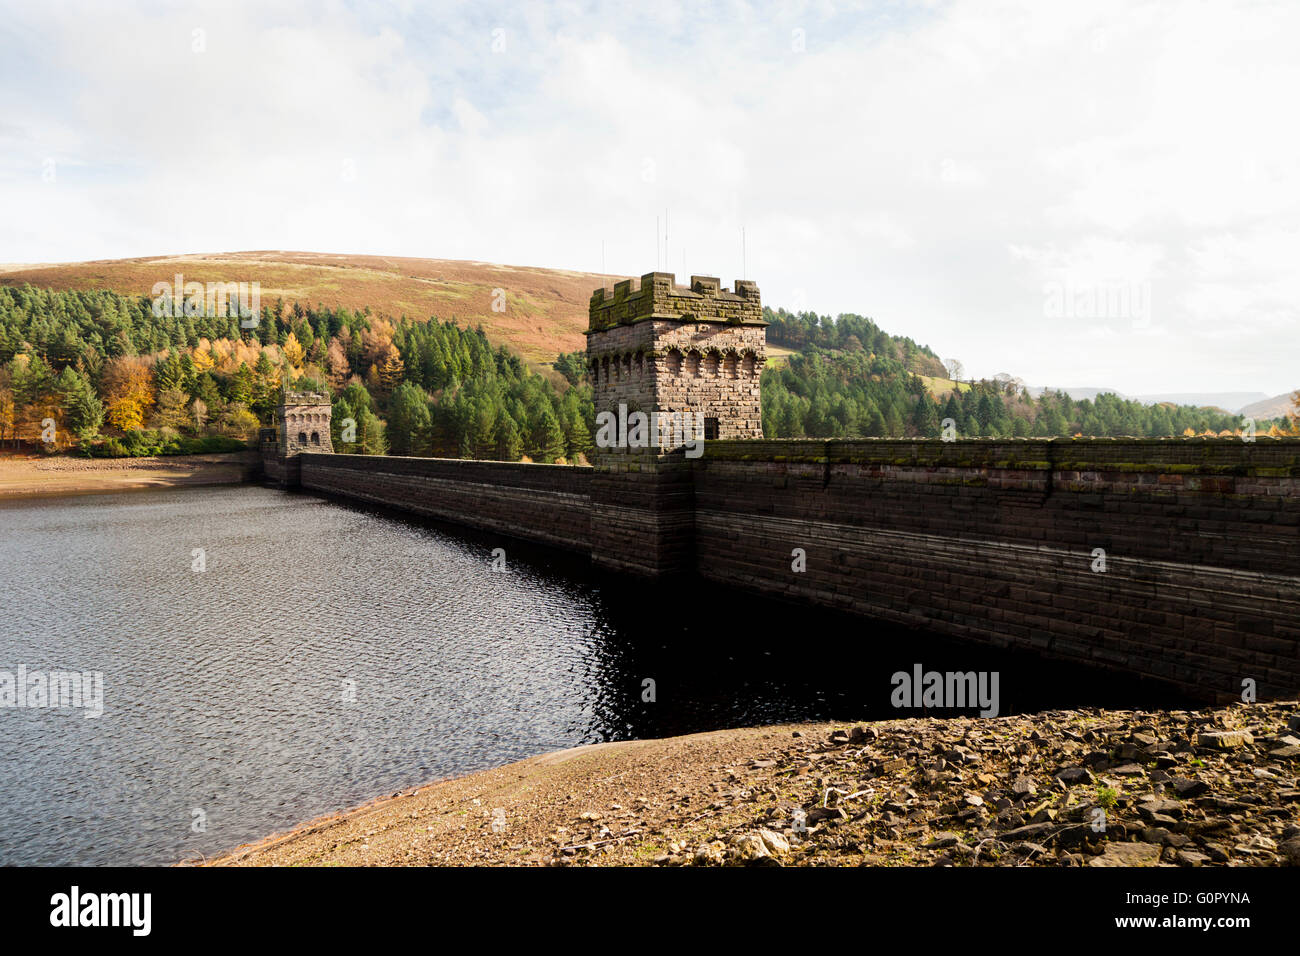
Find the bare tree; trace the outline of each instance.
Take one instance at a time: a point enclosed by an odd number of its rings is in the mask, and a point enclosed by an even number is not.
[[[960,381],[964,371],[964,367],[960,360],[951,358],[944,361],[944,365],[949,374],[949,378],[955,382]]]

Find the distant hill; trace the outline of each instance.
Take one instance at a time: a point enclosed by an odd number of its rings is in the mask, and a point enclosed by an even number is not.
[[[559,353],[584,349],[591,290],[622,277],[561,270],[491,264],[482,262],[283,251],[249,251],[228,253],[180,255],[42,265],[0,265],[0,283],[66,290],[107,289],[121,294],[149,295],[154,284],[182,273],[186,282],[259,282],[262,305],[273,304],[277,297],[310,305],[323,305],[426,320],[432,316],[470,327],[481,324],[492,345],[504,345],[534,363],[551,363]],[[505,290],[506,311],[493,311],[494,289]]]
[[[1240,409],[1241,414],[1254,419],[1264,419],[1277,418],[1291,413],[1295,408],[1291,397],[1293,393],[1290,392],[1255,402]]]
[[[1243,406],[1268,397],[1264,392],[1251,392],[1205,393],[1195,392],[1188,393],[1143,394],[1132,396],[1134,400],[1149,404],[1166,402],[1181,405],[1191,405],[1199,407],[1217,407],[1237,414]]]
[[[1049,390],[1067,394],[1075,400],[1095,399],[1098,394],[1111,393],[1123,398],[1147,404],[1167,403],[1209,408],[1219,408],[1234,414],[1251,414],[1255,417],[1276,417],[1276,413],[1270,416],[1247,412],[1245,407],[1280,402],[1285,396],[1269,399],[1265,392],[1221,392],[1162,393],[1129,395],[1113,388],[1083,387],[1053,387]],[[1046,390],[1042,387],[1031,387],[1027,390],[1034,396],[1041,395]]]

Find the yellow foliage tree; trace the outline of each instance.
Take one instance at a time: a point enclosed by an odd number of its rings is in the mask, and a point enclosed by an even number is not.
[[[196,375],[214,368],[215,362],[211,350],[211,343],[205,338],[201,338],[192,353],[192,359]]]
[[[285,358],[293,368],[300,368],[304,357],[304,351],[299,341],[294,333],[290,332],[282,348]]]
[[[125,397],[109,404],[107,416],[111,424],[123,431],[136,430],[143,427],[144,419],[144,407],[136,397]]]
[[[152,366],[148,359],[140,356],[124,356],[111,360],[105,367],[101,388],[110,423],[123,431],[142,428],[146,412],[155,403],[154,378]]]
[[[13,394],[11,389],[7,387],[0,387],[0,442],[14,437],[15,423],[15,407]]]

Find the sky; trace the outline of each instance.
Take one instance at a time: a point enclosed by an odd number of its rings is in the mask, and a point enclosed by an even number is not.
[[[49,262],[259,249],[453,258],[633,275],[658,270],[757,280],[766,305],[831,314],[852,311],[963,363],[967,377],[1010,373],[1031,385],[1112,387],[1126,393],[1292,390],[1300,386],[1300,138],[1293,100],[1300,83],[1300,3],[996,0],[942,3],[392,3],[71,3],[0,0],[0,262]]]

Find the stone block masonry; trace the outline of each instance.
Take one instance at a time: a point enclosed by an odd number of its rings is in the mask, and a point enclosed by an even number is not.
[[[708,579],[843,609],[932,631],[1048,653],[1158,678],[1213,700],[1240,699],[1243,679],[1254,679],[1262,696],[1294,695],[1300,687],[1300,441],[1102,439],[1063,441],[798,441],[708,443],[693,472],[696,571]],[[792,572],[791,550],[806,549],[807,571]]]
[[[736,279],[734,292],[721,288],[718,278],[692,275],[689,289],[677,286],[672,273],[653,272],[637,280],[619,281],[612,290],[596,289],[590,301],[587,358],[596,412],[617,412],[620,403],[632,411],[671,413],[695,412],[705,417],[707,438],[762,438],[759,380],[766,361],[765,330],[759,291],[755,283]]]
[[[1261,700],[1300,693],[1300,440],[1259,439],[1251,444],[1235,439],[1178,439],[761,441],[707,441],[699,459],[623,450],[595,455],[593,467],[319,454],[278,457],[273,442],[263,445],[267,476],[306,489],[375,503],[588,554],[596,566],[652,578],[681,574],[999,646],[1017,647],[1163,680],[1210,701],[1239,700],[1246,679],[1255,681]],[[795,548],[806,551],[806,571],[793,570]]]
[[[439,459],[315,454],[299,456],[302,488],[409,511],[416,514],[580,552],[589,550],[591,467]]]

